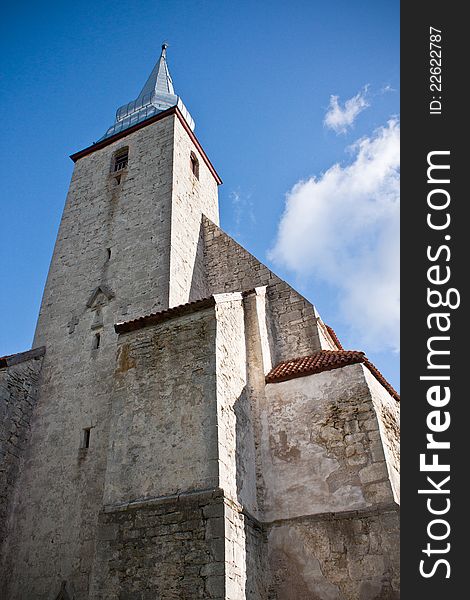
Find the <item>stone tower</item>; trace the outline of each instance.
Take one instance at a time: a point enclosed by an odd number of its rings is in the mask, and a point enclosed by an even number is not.
[[[193,133],[194,121],[173,88],[163,44],[159,59],[137,99],[118,109],[116,119],[100,141],[72,156],[75,166],[45,289],[32,351],[0,358],[0,444],[3,480],[0,486],[2,597],[11,600],[68,598],[78,600],[170,599],[269,600],[397,598],[398,396],[362,352],[346,351],[310,303],[218,228],[218,175]]]

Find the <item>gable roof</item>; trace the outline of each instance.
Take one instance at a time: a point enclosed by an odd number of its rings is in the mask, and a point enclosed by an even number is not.
[[[314,374],[343,367],[349,365],[360,363],[364,364],[389,393],[399,402],[400,396],[388,382],[380,372],[367,358],[364,353],[359,351],[334,350],[321,350],[311,355],[283,361],[273,368],[266,376],[266,383],[276,383],[289,380],[295,378]]]

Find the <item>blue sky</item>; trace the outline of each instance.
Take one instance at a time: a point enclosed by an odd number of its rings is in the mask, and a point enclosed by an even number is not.
[[[312,301],[328,324],[335,328],[346,349],[363,349],[394,386],[398,387],[396,256],[397,143],[399,107],[399,3],[395,1],[259,1],[173,0],[120,4],[112,1],[8,3],[2,10],[0,51],[2,135],[0,141],[2,168],[0,239],[2,256],[0,306],[3,317],[0,335],[0,355],[21,351],[30,347],[42,293],[73,165],[68,156],[100,138],[113,120],[116,108],[136,97],[158,57],[162,40],[169,40],[168,60],[175,87],[196,121],[196,134],[225,183],[220,188],[221,223],[224,229]]]

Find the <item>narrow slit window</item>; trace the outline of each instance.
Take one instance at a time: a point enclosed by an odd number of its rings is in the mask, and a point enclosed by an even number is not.
[[[111,248],[107,248],[106,251],[107,260],[108,262],[111,258]]]
[[[191,152],[190,159],[191,170],[194,176],[198,179],[199,179],[199,162],[196,156],[193,152]]]
[[[114,164],[113,171],[116,172],[120,171],[128,166],[128,148],[124,148],[116,153],[114,157]]]
[[[91,428],[84,428],[82,431],[82,440],[81,447],[84,448],[89,448],[90,446],[90,438]]]
[[[93,349],[97,350],[100,346],[101,340],[101,334],[99,333],[95,333],[93,339]]]

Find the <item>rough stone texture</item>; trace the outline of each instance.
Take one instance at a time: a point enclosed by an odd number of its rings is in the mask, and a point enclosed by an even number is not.
[[[11,512],[11,528],[2,553],[2,589],[4,597],[13,600],[28,597],[46,599],[66,579],[80,598],[88,598],[89,578],[93,562],[98,515],[103,499],[113,401],[110,391],[114,384],[117,335],[113,323],[168,308],[172,284],[170,271],[172,240],[180,234],[172,224],[172,208],[176,192],[184,202],[184,189],[193,183],[184,184],[184,163],[188,182],[192,182],[189,154],[184,162],[184,149],[175,150],[176,131],[181,129],[173,114],[87,155],[76,162],[45,289],[34,344],[47,346],[37,406],[31,422],[31,435]],[[216,186],[208,184],[208,166],[200,160],[200,184],[189,197],[195,212],[200,199],[199,215],[193,233],[187,221],[184,231],[191,249],[198,243],[202,208],[214,216],[217,211]],[[112,169],[114,152],[126,146],[130,149],[128,167],[118,172],[120,183]],[[90,428],[90,449],[80,448],[84,428]],[[186,298],[190,292],[190,282],[183,278],[181,286],[187,285]],[[99,349],[94,349],[96,334],[100,334]]]
[[[261,418],[264,426],[261,432],[262,469],[265,485],[264,514],[267,521],[325,512],[334,512],[394,502],[381,445],[378,422],[362,365],[358,364],[266,386],[266,401]]]
[[[311,518],[305,518],[274,524],[268,528],[270,579],[267,599],[274,600],[397,600],[399,596],[399,562],[397,549],[399,545],[399,521],[397,509],[376,511],[354,512]]]
[[[205,268],[208,288],[213,293],[245,291],[262,286],[268,286],[269,310],[272,316],[270,320],[273,358],[275,363],[296,357],[310,354],[321,349],[337,349],[326,331],[313,305],[270,270],[207,218],[203,218]]]
[[[115,504],[139,498],[169,495],[192,489],[217,487],[219,479],[218,466],[215,357],[216,329],[215,308],[210,308],[120,336],[119,340],[107,463],[104,497],[104,504]]]
[[[75,600],[130,600],[210,598],[229,600],[391,600],[396,598],[397,524],[390,479],[397,497],[398,441],[398,406],[362,364],[266,386],[265,376],[276,363],[338,346],[312,305],[217,227],[217,183],[190,136],[174,112],[80,158],[76,164],[44,295],[34,344],[47,346],[23,461],[7,463],[6,498],[0,509],[8,511],[6,537],[2,548],[0,597],[12,600],[56,598],[65,580],[68,595]],[[2,427],[9,428],[20,417],[18,405],[33,405],[39,362],[32,373],[25,364],[12,366],[0,385],[9,411]],[[138,323],[117,335],[114,325],[210,295],[215,298]],[[114,152],[129,147],[129,166],[115,174],[112,170]],[[190,152],[199,157],[199,179],[190,171]]]
[[[208,292],[204,269],[201,232],[201,215],[205,215],[218,224],[218,196],[217,183],[210,171],[184,129],[180,121],[176,118],[174,134],[173,181],[173,193],[171,211],[171,244],[169,306],[175,306],[207,296]],[[195,155],[199,163],[199,179],[191,172],[189,177],[191,152]]]
[[[144,600],[158,598],[162,600],[191,600],[195,598],[225,600],[237,600],[241,598],[257,599],[266,597],[264,580],[265,576],[262,547],[265,537],[261,527],[242,514],[238,506],[225,497],[222,489],[198,490],[178,495],[151,499],[122,505],[105,506],[99,518],[96,566],[91,583],[90,597],[99,600]],[[247,555],[250,568],[248,575],[245,565]]]
[[[42,361],[42,354],[7,367],[0,369],[0,545],[2,544],[5,536],[8,510],[24,454],[29,438],[31,417],[37,400],[39,378]]]
[[[380,456],[383,444],[389,477],[394,494],[395,502],[400,503],[400,405],[376,379],[367,368],[363,366],[365,377],[370,390],[379,425],[381,443],[377,439],[371,446],[372,455]]]
[[[91,597],[97,600],[152,600],[157,597],[162,600],[225,599],[225,551],[224,514],[226,509],[222,491],[198,492],[116,507],[108,506],[101,514],[98,528],[97,565],[91,587]]]
[[[255,563],[259,562],[255,533],[251,532],[247,543],[246,532],[251,527],[245,521],[238,498],[247,498],[247,505],[256,501],[255,473],[244,480],[245,471],[253,464],[254,449],[250,431],[250,415],[245,396],[246,368],[244,325],[245,312],[241,293],[215,295],[215,305],[180,317],[169,315],[166,321],[119,336],[104,494],[104,504],[109,507],[141,497],[142,503],[157,495],[163,505],[174,502],[171,495],[204,488],[219,488],[224,512],[208,523],[196,522],[196,517],[184,517],[186,530],[179,532],[177,524],[172,528],[175,538],[162,533],[151,520],[153,533],[137,528],[124,549],[119,546],[119,556],[130,556],[125,562],[132,575],[108,575],[105,583],[100,580],[103,562],[115,546],[98,546],[92,597],[113,598],[117,590],[136,594],[143,580],[155,582],[139,591],[157,592],[165,598],[190,597],[190,589],[198,597],[239,599],[246,596],[248,584],[252,598],[259,587],[256,575],[250,572],[249,582],[246,567],[246,554]],[[205,564],[200,552],[207,552],[206,541],[216,530],[222,565]],[[177,571],[167,571],[164,566],[171,555],[172,563],[186,565],[186,551],[195,563]],[[163,566],[156,576],[152,571],[155,561],[139,565],[143,554],[156,557]],[[113,522],[110,508],[104,522],[108,525]],[[214,572],[208,581],[201,575]],[[199,583],[192,581],[187,572],[192,573]],[[183,572],[185,581],[180,584],[179,574]],[[240,435],[249,439],[240,445]],[[188,539],[189,549],[179,539]],[[119,522],[128,519],[118,515]],[[198,547],[195,540],[202,540]]]
[[[217,295],[220,302],[216,306],[217,330],[216,349],[217,407],[218,445],[219,475],[219,485],[232,500],[238,500],[237,477],[237,469],[241,463],[246,463],[246,457],[240,455],[237,445],[237,426],[242,426],[243,421],[248,422],[249,417],[246,413],[247,408],[244,401],[244,397],[246,381],[246,358],[245,347],[244,314],[242,302],[242,294]],[[245,489],[245,495],[250,495],[252,490]]]

